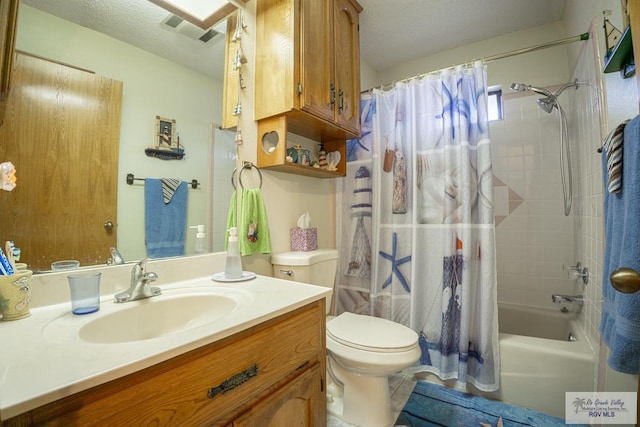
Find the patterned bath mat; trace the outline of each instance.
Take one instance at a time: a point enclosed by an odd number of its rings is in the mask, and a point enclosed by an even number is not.
[[[519,427],[523,426],[544,427],[566,426],[563,419],[558,418],[528,409],[478,396],[473,395],[425,381],[418,381],[410,397],[395,422],[395,426],[426,427],[438,426],[455,427],[467,427],[487,425],[496,427],[501,419],[503,427]]]

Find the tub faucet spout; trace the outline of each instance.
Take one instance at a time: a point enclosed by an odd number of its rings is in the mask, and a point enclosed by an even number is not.
[[[557,294],[552,294],[552,299],[553,303],[559,304],[566,303],[574,303],[579,306],[577,307],[582,307],[584,303],[584,299],[583,295],[578,295],[574,296]]]

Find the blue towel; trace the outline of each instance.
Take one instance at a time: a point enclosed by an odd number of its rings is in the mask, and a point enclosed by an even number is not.
[[[145,236],[148,258],[158,258],[185,255],[186,214],[187,204],[187,182],[181,182],[176,189],[169,203],[164,203],[163,189],[161,179],[145,178]]]
[[[604,341],[611,351],[607,362],[613,370],[629,374],[637,374],[640,366],[640,292],[633,294],[623,294],[613,288],[610,283],[609,277],[614,270],[621,267],[630,267],[640,272],[640,173],[640,116],[636,116],[624,128],[622,171],[622,190],[616,193],[604,192],[605,248],[602,281],[604,301],[600,329]],[[607,154],[603,151],[602,158],[604,188],[607,188]]]

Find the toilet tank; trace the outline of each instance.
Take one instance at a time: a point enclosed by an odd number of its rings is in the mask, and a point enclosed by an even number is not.
[[[334,286],[337,266],[338,252],[334,249],[319,249],[317,250],[304,252],[300,251],[287,252],[272,255],[271,260],[273,267],[273,276],[277,278],[289,280],[333,288]],[[326,299],[327,314],[331,308],[332,294]]]

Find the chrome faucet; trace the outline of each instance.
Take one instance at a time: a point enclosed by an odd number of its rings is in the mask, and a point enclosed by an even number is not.
[[[135,264],[131,272],[131,281],[129,289],[114,296],[114,302],[119,303],[152,297],[162,294],[160,288],[156,287],[151,287],[150,283],[156,280],[158,276],[153,272],[146,272],[146,267],[147,259],[144,259]]]
[[[584,295],[578,295],[574,296],[557,294],[552,294],[552,302],[557,304],[570,303],[574,303],[581,309],[584,304]]]
[[[124,259],[119,251],[114,247],[110,247],[110,252],[112,256],[107,260],[107,264],[111,265],[112,264],[124,264]]]

